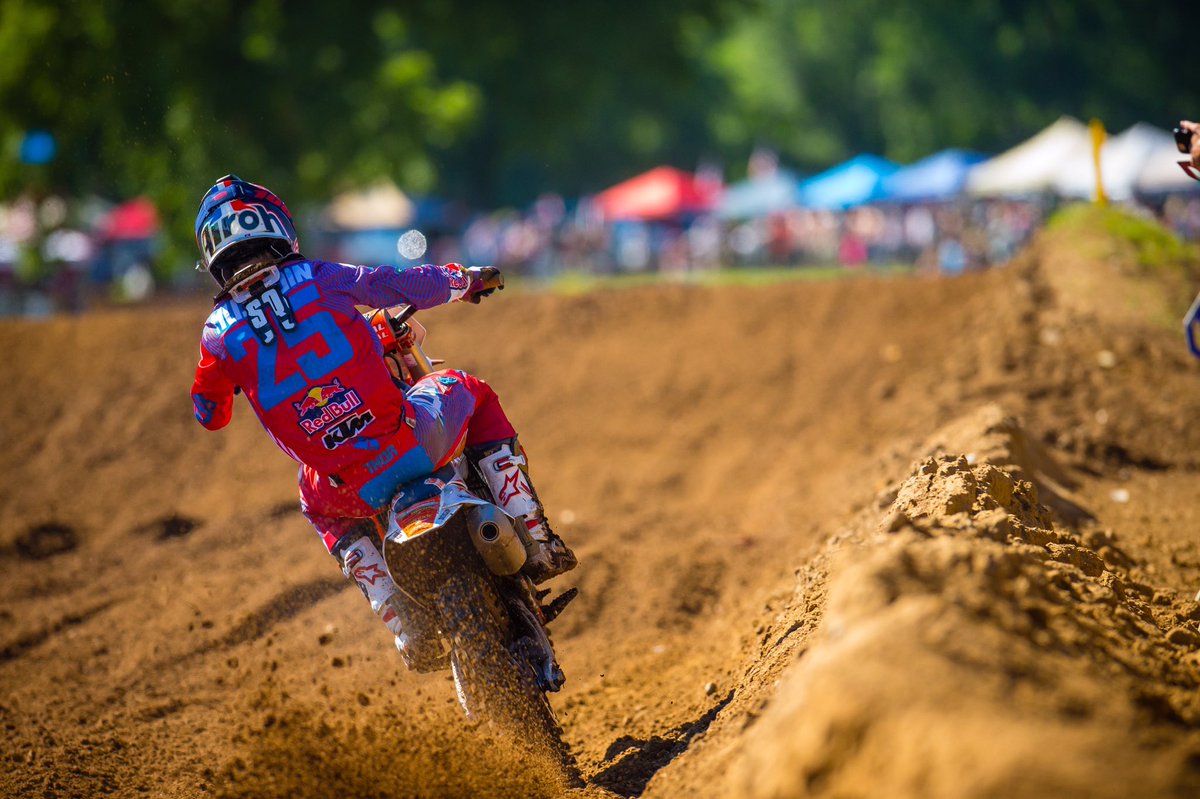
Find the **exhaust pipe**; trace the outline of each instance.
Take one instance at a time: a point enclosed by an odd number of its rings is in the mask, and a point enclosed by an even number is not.
[[[509,576],[515,574],[525,564],[527,557],[525,546],[512,520],[492,504],[471,506],[467,513],[467,524],[472,541],[490,571],[501,576]]]

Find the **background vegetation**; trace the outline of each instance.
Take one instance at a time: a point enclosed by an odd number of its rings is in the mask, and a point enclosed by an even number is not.
[[[411,193],[434,193],[480,207],[527,202],[543,191],[589,193],[657,163],[723,165],[727,179],[740,177],[750,151],[764,144],[801,169],[816,170],[858,152],[873,152],[906,162],[948,145],[996,152],[1064,114],[1102,118],[1114,131],[1140,119],[1166,126],[1182,115],[1200,114],[1200,91],[1188,68],[1194,13],[1173,2],[1142,6],[1118,0],[975,0],[613,0],[602,3],[478,0],[331,3],[309,0],[169,0],[135,4],[114,0],[0,0],[0,199],[31,189],[122,198],[147,193],[184,226],[204,186],[230,170],[267,183],[290,199],[317,199],[385,173]],[[52,131],[58,156],[45,167],[21,164],[16,153],[27,130]]]

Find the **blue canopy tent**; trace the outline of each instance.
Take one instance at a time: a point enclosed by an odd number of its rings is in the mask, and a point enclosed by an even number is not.
[[[879,199],[906,202],[937,201],[953,198],[961,193],[968,173],[972,166],[987,159],[984,154],[955,149],[946,149],[899,170],[883,179]]]
[[[877,198],[883,179],[900,169],[898,164],[874,155],[859,155],[801,183],[802,204],[810,208],[824,210],[843,210]]]
[[[747,219],[758,218],[800,206],[800,184],[798,178],[790,171],[781,169],[768,176],[750,179],[727,187],[718,203],[716,211],[717,216],[723,219]]]

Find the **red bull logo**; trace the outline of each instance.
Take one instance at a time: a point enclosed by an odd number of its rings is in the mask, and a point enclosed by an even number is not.
[[[335,377],[332,383],[313,386],[307,390],[300,401],[291,403],[299,417],[298,423],[307,434],[314,435],[336,420],[354,411],[362,406],[362,402],[355,389],[346,387]]]

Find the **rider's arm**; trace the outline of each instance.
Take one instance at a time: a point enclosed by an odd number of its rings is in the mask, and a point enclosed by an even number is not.
[[[205,427],[211,430],[217,430],[227,425],[231,418],[235,385],[223,372],[219,359],[210,352],[202,341],[201,348],[201,358],[198,364],[192,389],[195,419]]]
[[[437,265],[429,264],[399,270],[388,266],[372,267],[327,263],[321,267],[329,272],[322,276],[323,286],[346,294],[358,305],[374,307],[389,307],[408,303],[419,310],[462,299],[470,287],[470,278],[466,269],[458,264]]]

